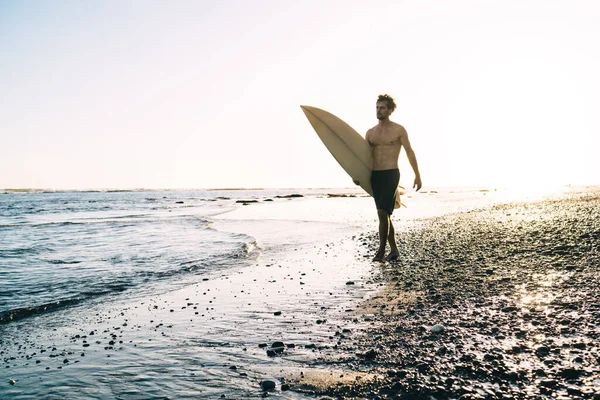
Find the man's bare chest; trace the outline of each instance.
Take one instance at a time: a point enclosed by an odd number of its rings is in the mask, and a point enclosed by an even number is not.
[[[370,140],[371,144],[375,146],[382,145],[399,145],[401,141],[401,137],[400,133],[394,130],[389,129],[389,130],[378,129],[373,131]]]

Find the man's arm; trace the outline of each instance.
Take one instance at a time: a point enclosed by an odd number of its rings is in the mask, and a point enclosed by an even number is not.
[[[411,146],[407,133],[406,132],[402,139],[402,144],[405,148],[407,157],[415,175],[415,178],[413,186],[418,191],[422,186],[422,184],[416,156]]]
[[[365,137],[365,139],[369,145],[370,146],[372,147],[372,144],[370,140],[371,134],[372,129],[369,129],[366,134]]]

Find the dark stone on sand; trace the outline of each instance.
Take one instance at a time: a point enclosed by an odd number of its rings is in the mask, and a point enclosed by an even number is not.
[[[372,349],[363,354],[363,357],[367,359],[373,359],[377,356],[378,352],[376,350]]]
[[[284,351],[285,344],[284,343],[280,341],[275,341],[277,342],[273,342],[271,346],[272,350],[277,353],[280,353]]]
[[[568,394],[572,396],[582,396],[583,394],[582,390],[576,387],[574,387],[570,386],[566,388]]]
[[[549,348],[546,346],[539,346],[535,351],[535,352],[538,357],[543,357],[547,356],[550,352],[550,348]]]
[[[518,309],[517,307],[513,306],[509,306],[502,308],[502,312],[508,313],[517,311]]]
[[[282,312],[280,311],[276,311],[275,313],[274,311],[274,316],[278,316],[282,315]]]
[[[182,201],[177,201],[174,203],[179,204],[184,204],[184,202]]]
[[[237,200],[236,203],[240,203],[245,205],[246,204],[254,203],[258,203],[258,200]]]
[[[276,386],[276,383],[273,381],[269,380],[265,380],[260,382],[261,389],[264,391],[271,391],[275,390]]]
[[[69,363],[69,360],[68,359],[64,359],[63,362],[65,364]]]
[[[271,357],[275,357],[277,354],[277,352],[273,350],[269,349],[267,351],[267,356]]]
[[[518,373],[514,371],[509,371],[511,372],[503,373],[501,377],[506,380],[510,382],[517,382],[519,379],[519,375]]]
[[[260,348],[264,348],[267,347],[267,344],[265,343],[261,343],[257,346]]]
[[[416,368],[420,373],[424,373],[430,370],[430,365],[426,363],[422,362],[422,363],[417,364]]]
[[[568,380],[573,380],[577,379],[582,376],[586,375],[586,373],[584,370],[580,370],[573,368],[567,368],[565,369],[564,369],[559,372],[559,376]]]
[[[299,194],[292,194],[288,195],[282,195],[274,196],[277,198],[300,198],[304,197],[303,195]]]
[[[348,281],[347,280],[346,285],[353,285],[356,283],[353,281]]]
[[[291,389],[290,385],[288,384],[282,384],[281,387],[281,391],[287,391]]]

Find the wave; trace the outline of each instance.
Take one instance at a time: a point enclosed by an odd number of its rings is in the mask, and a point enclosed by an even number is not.
[[[196,274],[213,273],[238,264],[240,260],[255,259],[260,253],[260,247],[254,238],[246,236],[250,240],[239,243],[238,247],[227,254],[216,254],[210,255],[201,260],[193,260],[181,262],[177,268],[165,270],[146,270],[117,275],[98,283],[98,279],[84,279],[63,283],[64,291],[71,291],[75,288],[81,288],[81,292],[64,295],[61,300],[45,302],[27,307],[15,308],[0,312],[0,325],[17,321],[37,315],[54,312],[104,297],[131,290],[148,288],[146,284],[160,282],[176,285],[181,284],[193,284],[195,280],[186,280],[176,279]],[[54,260],[49,263],[58,264],[77,264],[81,261],[70,261]],[[10,293],[4,293],[3,297],[10,297]]]
[[[60,221],[33,222],[29,222],[6,224],[0,224],[0,228],[32,227],[55,226],[57,227],[75,225],[89,225],[100,224],[123,223],[148,223],[165,221],[163,217],[157,217],[150,214],[130,214],[132,215],[114,216],[103,218]],[[175,220],[178,218],[186,219],[188,218],[208,225],[210,221],[194,216],[175,216],[170,220]]]
[[[75,298],[69,299],[61,300],[31,307],[21,308],[0,312],[0,324],[4,324],[43,313],[49,312],[60,309],[80,303],[85,298]]]

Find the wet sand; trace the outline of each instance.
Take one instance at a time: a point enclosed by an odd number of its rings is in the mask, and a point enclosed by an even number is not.
[[[361,309],[348,321],[348,329],[336,333],[334,348],[321,351],[321,363],[314,363],[323,372],[317,378],[296,372],[286,376],[291,386],[314,395],[338,398],[508,399],[543,398],[567,399],[587,398],[600,399],[600,270],[600,189],[543,201],[497,205],[487,209],[455,214],[422,221],[422,227],[397,232],[401,256],[399,262],[382,265],[379,280],[384,286],[379,293],[362,304]],[[363,236],[364,257],[375,253],[377,241],[375,234]],[[333,369],[343,366],[344,373]]]

